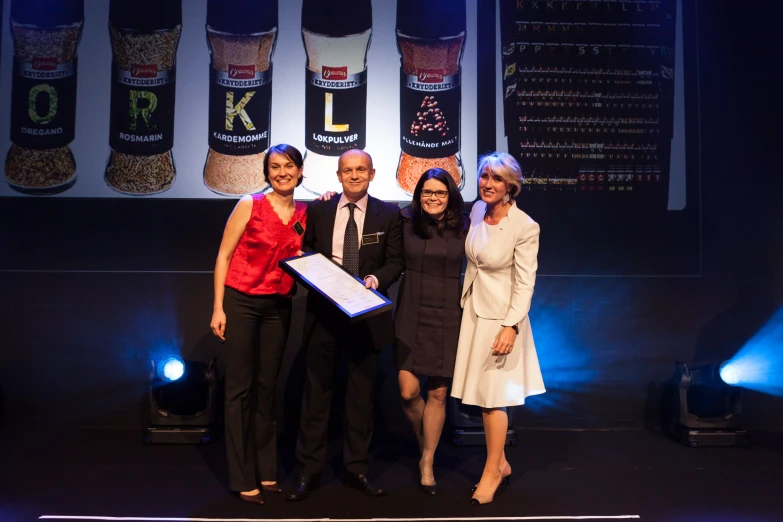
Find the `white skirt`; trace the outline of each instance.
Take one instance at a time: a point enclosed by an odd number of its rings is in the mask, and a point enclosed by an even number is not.
[[[538,360],[529,320],[527,315],[519,325],[519,330],[512,353],[500,356],[493,356],[491,348],[496,337],[502,328],[502,319],[493,320],[478,317],[473,309],[472,294],[468,296],[463,312],[451,394],[455,398],[461,399],[464,404],[479,406],[485,408],[493,408],[522,405],[526,397],[546,392]]]

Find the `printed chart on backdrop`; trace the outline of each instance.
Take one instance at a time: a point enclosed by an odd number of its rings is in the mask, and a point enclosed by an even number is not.
[[[338,154],[352,147],[371,153],[377,173],[370,193],[387,201],[409,201],[419,175],[432,166],[447,169],[461,188],[465,201],[476,200],[476,24],[477,0],[450,1],[446,10],[435,8],[444,2],[401,0],[234,0],[61,0],[61,10],[41,9],[38,1],[4,1],[0,77],[0,150],[3,154],[0,196],[110,198],[231,198],[267,190],[261,167],[268,146],[287,142],[305,154],[304,182],[294,196],[307,201],[328,190],[340,190],[336,174]]]
[[[501,57],[497,62],[497,148],[515,155],[526,174],[525,190],[533,192],[580,192],[588,199],[591,193],[614,193],[619,198],[656,197],[667,210],[682,210],[686,207],[685,108],[684,98],[682,0],[497,0],[497,42]]]

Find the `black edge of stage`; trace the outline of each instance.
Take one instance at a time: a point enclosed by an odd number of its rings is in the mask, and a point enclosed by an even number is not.
[[[131,517],[197,519],[402,519],[441,518],[467,521],[482,516],[508,520],[573,519],[599,517],[633,517],[645,521],[783,521],[783,511],[774,484],[783,484],[783,434],[754,434],[750,448],[689,448],[650,431],[519,431],[517,445],[505,451],[514,471],[509,486],[499,492],[494,503],[477,507],[469,504],[471,485],[478,480],[484,457],[483,447],[457,447],[443,440],[436,457],[437,496],[424,496],[417,487],[417,457],[413,440],[406,433],[378,435],[374,443],[371,476],[376,484],[391,491],[386,497],[370,498],[340,484],[339,440],[333,441],[331,457],[320,488],[302,503],[287,502],[283,495],[267,494],[264,507],[243,502],[227,491],[224,448],[221,440],[206,446],[143,446],[140,430],[60,428],[50,426],[43,428],[8,426],[0,433],[0,519],[4,522],[30,522],[45,516],[68,517]],[[284,489],[290,489],[298,475],[291,442],[283,437],[280,450]]]

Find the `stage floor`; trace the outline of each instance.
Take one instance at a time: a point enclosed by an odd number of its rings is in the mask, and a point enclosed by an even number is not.
[[[222,441],[206,446],[143,446],[138,430],[100,429],[23,429],[7,426],[0,433],[0,521],[29,522],[44,517],[136,520],[181,519],[390,519],[435,518],[451,520],[471,520],[487,517],[500,520],[638,519],[644,521],[783,521],[783,446],[780,435],[756,435],[750,448],[687,448],[652,432],[634,431],[521,431],[518,445],[506,451],[514,471],[509,487],[501,491],[491,505],[470,506],[470,486],[478,479],[483,461],[483,448],[442,444],[436,459],[437,496],[427,497],[417,490],[417,460],[410,437],[379,436],[374,444],[371,479],[391,492],[383,498],[369,498],[340,484],[340,454],[331,460],[320,487],[304,502],[290,503],[281,495],[266,495],[266,506],[245,503],[228,493]],[[283,443],[283,487],[289,489],[298,476],[289,439]]]

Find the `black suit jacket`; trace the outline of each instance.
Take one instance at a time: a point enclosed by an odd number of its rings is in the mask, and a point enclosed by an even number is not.
[[[363,278],[373,274],[379,281],[378,291],[388,297],[388,289],[400,276],[404,267],[401,217],[398,205],[386,203],[373,197],[369,197],[362,235],[379,233],[378,243],[359,246],[359,276]],[[349,332],[368,350],[379,350],[393,342],[392,312],[377,315],[349,326],[346,315],[316,293],[311,291],[308,295],[304,331],[305,345],[324,343],[327,338],[348,340],[343,335]],[[303,249],[308,252],[318,252],[331,260],[335,218],[340,195],[335,195],[328,201],[314,201],[308,205],[308,217]],[[312,337],[317,322],[323,329],[318,336]]]
[[[378,291],[386,296],[390,286],[401,276],[404,267],[402,229],[399,207],[395,204],[384,202],[369,195],[362,236],[379,233],[378,243],[361,245],[359,251],[359,277],[363,278],[373,274],[378,280]],[[309,252],[317,251],[331,260],[332,254],[332,246],[336,214],[341,195],[334,195],[329,201],[314,201],[308,204],[307,226],[304,241],[304,251]]]

